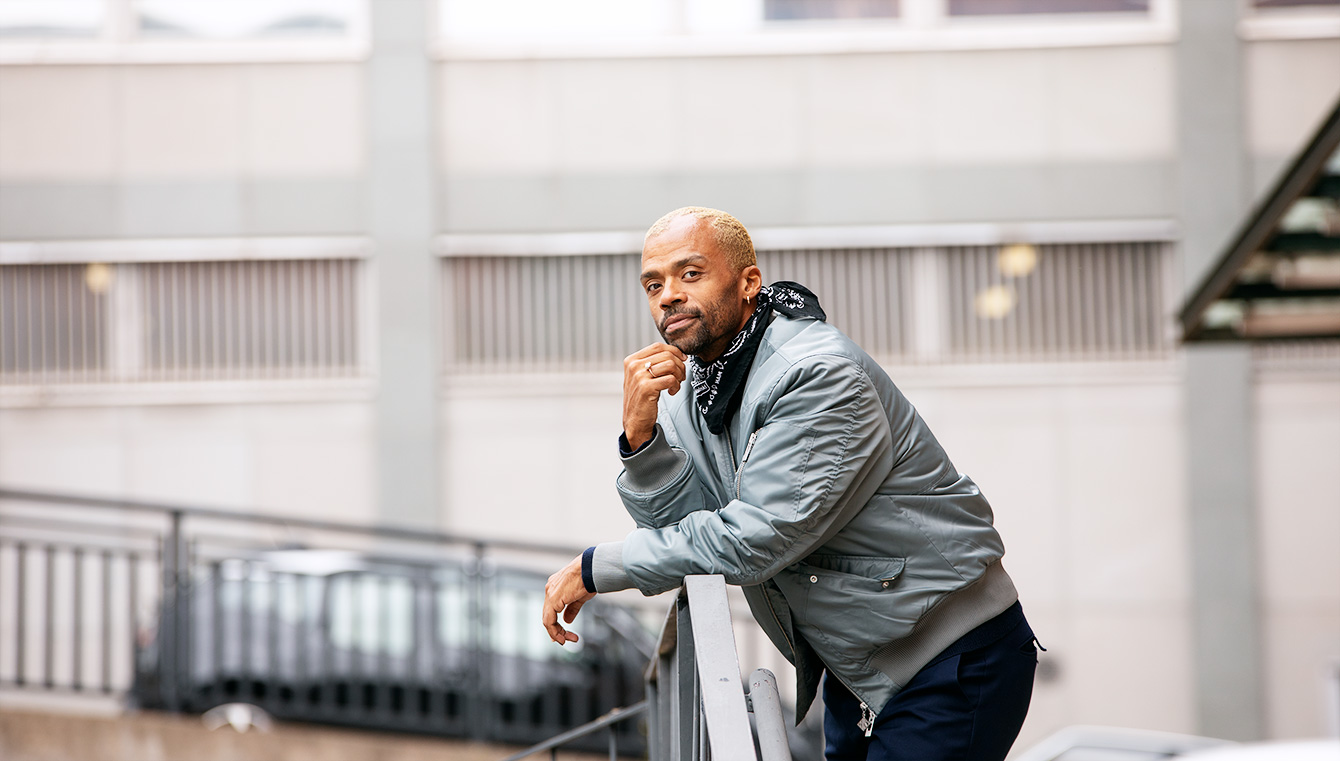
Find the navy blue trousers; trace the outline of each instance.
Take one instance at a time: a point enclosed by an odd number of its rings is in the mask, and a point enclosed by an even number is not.
[[[833,761],[999,761],[1004,759],[1020,730],[1030,702],[1037,659],[1036,641],[1018,602],[1012,608],[974,629],[924,667],[878,714],[870,737],[858,726],[862,713],[859,700],[839,681],[828,674],[824,678],[826,760]]]

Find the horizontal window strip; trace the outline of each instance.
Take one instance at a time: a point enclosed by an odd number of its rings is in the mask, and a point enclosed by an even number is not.
[[[815,290],[832,321],[874,357],[892,364],[952,364],[1030,362],[1100,362],[1165,360],[1172,357],[1170,265],[1171,247],[1166,241],[992,246],[808,249],[758,252],[765,281],[794,280]],[[638,285],[639,259],[637,254],[456,256],[442,259],[445,372],[451,374],[614,371],[626,355],[658,339]]]
[[[366,315],[363,261],[331,259],[327,260],[60,264],[0,266],[0,385],[21,385],[341,378],[366,376],[361,325]]]

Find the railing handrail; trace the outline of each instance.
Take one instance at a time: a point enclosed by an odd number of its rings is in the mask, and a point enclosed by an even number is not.
[[[583,548],[491,537],[469,536],[413,527],[381,524],[361,524],[210,507],[179,505],[140,500],[0,487],[0,501],[10,500],[136,511],[205,519],[255,523],[328,532],[371,535],[384,538],[548,554],[579,554]]]
[[[713,758],[726,759],[758,759],[748,717],[749,709],[741,676],[724,577],[719,575],[686,575],[681,591],[671,606],[657,643],[656,654],[646,672],[650,720],[649,724],[650,754],[652,761]],[[770,696],[754,702],[755,715],[768,714],[759,722],[768,761],[789,754],[776,686],[772,673],[760,668],[751,675],[751,682],[761,685],[760,694],[771,690]]]
[[[645,700],[628,706],[614,709],[599,718],[507,757],[501,761],[514,761],[541,752],[554,750],[572,741],[583,737],[622,721],[634,718],[646,712],[649,703]],[[611,758],[616,757],[612,751]]]

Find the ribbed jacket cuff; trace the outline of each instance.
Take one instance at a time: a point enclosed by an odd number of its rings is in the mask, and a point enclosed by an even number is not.
[[[631,455],[622,458],[625,470],[623,478],[623,486],[633,492],[654,492],[665,486],[675,479],[682,470],[687,460],[687,456],[683,451],[672,448],[658,423],[652,440]]]
[[[592,569],[593,565],[593,557],[595,546],[587,548],[582,554],[581,559],[581,574],[585,590],[589,593],[596,593],[596,588],[594,582]]]
[[[623,541],[598,544],[592,553],[591,572],[596,592],[604,593],[622,590],[635,585],[625,572],[622,559],[622,551]]]

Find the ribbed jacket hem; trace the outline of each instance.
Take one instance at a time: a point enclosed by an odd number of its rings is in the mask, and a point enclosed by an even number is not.
[[[972,584],[947,596],[922,617],[909,636],[894,641],[878,649],[870,659],[869,665],[889,678],[901,689],[926,665],[957,640],[978,626],[1006,610],[1018,600],[1018,591],[998,560],[988,567],[981,578]]]

